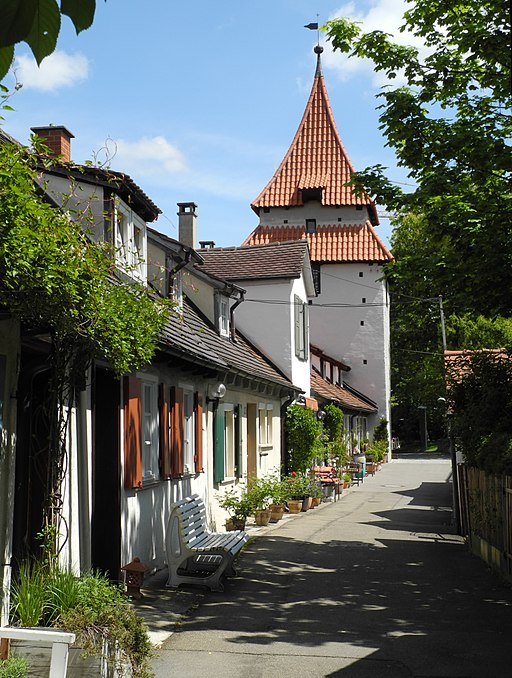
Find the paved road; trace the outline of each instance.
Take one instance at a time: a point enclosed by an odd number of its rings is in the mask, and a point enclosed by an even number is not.
[[[152,663],[157,678],[265,678],[287,676],[370,678],[434,677],[439,678],[509,678],[512,674],[512,590],[503,584],[478,560],[468,553],[461,539],[451,533],[450,463],[445,459],[394,461],[340,501],[287,520],[281,527],[252,541],[239,560],[240,576],[230,581],[224,593],[208,593],[179,628],[159,649]]]

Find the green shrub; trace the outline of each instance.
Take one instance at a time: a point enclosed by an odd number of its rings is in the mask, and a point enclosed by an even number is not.
[[[315,413],[310,409],[304,408],[295,404],[287,408],[285,423],[286,428],[288,448],[290,463],[290,468],[295,471],[305,473],[311,466],[314,458],[322,458],[325,454],[325,450],[323,442],[323,430],[322,423],[316,419]]]
[[[147,662],[151,647],[145,624],[132,607],[119,586],[109,582],[107,578],[97,573],[89,573],[78,577],[57,567],[51,567],[36,561],[31,561],[21,566],[19,578],[12,585],[11,623],[20,626],[51,626],[77,634],[77,643],[83,647],[85,655],[102,655],[106,646],[109,652],[107,659],[111,665],[116,666],[126,661],[130,664],[133,675],[139,678],[150,675]]]

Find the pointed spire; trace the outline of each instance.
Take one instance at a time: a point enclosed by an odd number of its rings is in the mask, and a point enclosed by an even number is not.
[[[370,211],[372,224],[379,224],[375,203],[368,195],[358,195],[348,183],[355,171],[339,135],[327,92],[321,64],[322,47],[318,45],[313,49],[317,56],[316,70],[312,88],[302,119],[289,149],[271,180],[252,204],[252,208],[258,215],[261,208],[303,206],[302,191],[310,189],[321,189],[321,203],[326,206],[366,206]]]

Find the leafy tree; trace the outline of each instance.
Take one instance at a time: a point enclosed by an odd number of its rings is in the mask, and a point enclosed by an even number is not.
[[[285,425],[290,463],[291,470],[303,473],[309,469],[315,457],[323,457],[324,452],[323,443],[323,431],[322,424],[316,417],[314,412],[310,409],[294,404],[288,407],[286,413]]]
[[[417,0],[405,14],[403,28],[423,40],[429,54],[423,58],[416,47],[397,45],[382,31],[363,33],[359,25],[340,18],[327,23],[326,30],[334,48],[353,56],[373,59],[375,70],[385,73],[391,82],[399,75],[405,79],[406,85],[385,87],[381,93],[380,122],[388,143],[396,152],[399,165],[407,168],[417,187],[411,193],[404,193],[385,178],[383,166],[375,166],[360,174],[359,180],[391,209],[423,215],[427,220],[430,237],[435,246],[433,256],[439,258],[445,283],[451,280],[449,300],[451,313],[466,312],[470,298],[471,307],[483,315],[509,315],[512,311],[512,240],[510,215],[512,211],[512,118],[510,114],[511,77],[510,24],[509,2],[501,0]]]
[[[452,367],[449,376],[449,395],[453,411],[453,433],[467,463],[482,469],[489,473],[498,473],[512,474],[512,356],[509,352],[477,351],[462,355]]]
[[[379,95],[381,127],[401,166],[407,168],[416,188],[407,194],[386,178],[384,166],[369,167],[356,177],[356,186],[365,188],[398,214],[391,245],[396,261],[386,267],[392,295],[391,317],[392,321],[393,393],[398,405],[393,411],[394,420],[415,421],[418,404],[424,404],[431,413],[444,386],[438,296],[442,295],[447,315],[447,334],[452,348],[464,347],[464,343],[493,336],[496,342],[507,336],[503,320],[512,314],[512,161],[510,99],[511,92],[510,13],[507,0],[416,0],[405,14],[402,28],[421,38],[428,52],[423,59],[418,48],[394,44],[392,37],[380,31],[364,33],[359,25],[342,18],[328,22],[325,28],[335,50],[374,61],[375,70],[386,74],[390,83]],[[401,84],[392,86],[399,75]]]
[[[90,27],[93,23],[96,5],[96,0],[60,0],[60,4],[55,0],[0,0],[0,81],[6,74],[14,57],[14,49],[16,44],[22,41],[26,42],[30,48],[38,64],[55,50],[57,41],[60,31],[62,15],[68,16],[71,20],[78,35],[82,31]]]

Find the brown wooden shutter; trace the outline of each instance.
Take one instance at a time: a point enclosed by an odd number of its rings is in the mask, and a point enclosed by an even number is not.
[[[171,448],[170,431],[170,388],[167,384],[161,383],[159,387],[159,452],[160,474],[163,479],[169,479],[171,476],[171,456],[170,452]]]
[[[142,486],[142,417],[141,394],[141,381],[135,377],[131,376],[124,377],[123,389],[124,409],[124,479],[126,488],[136,488]]]
[[[202,427],[203,413],[203,408],[202,395],[195,391],[194,396],[195,433],[195,451],[194,456],[195,468],[195,472],[199,473],[204,471],[203,464],[203,431]]]
[[[171,387],[171,476],[175,478],[183,475],[184,471],[184,429],[183,406],[183,389],[176,387]]]

